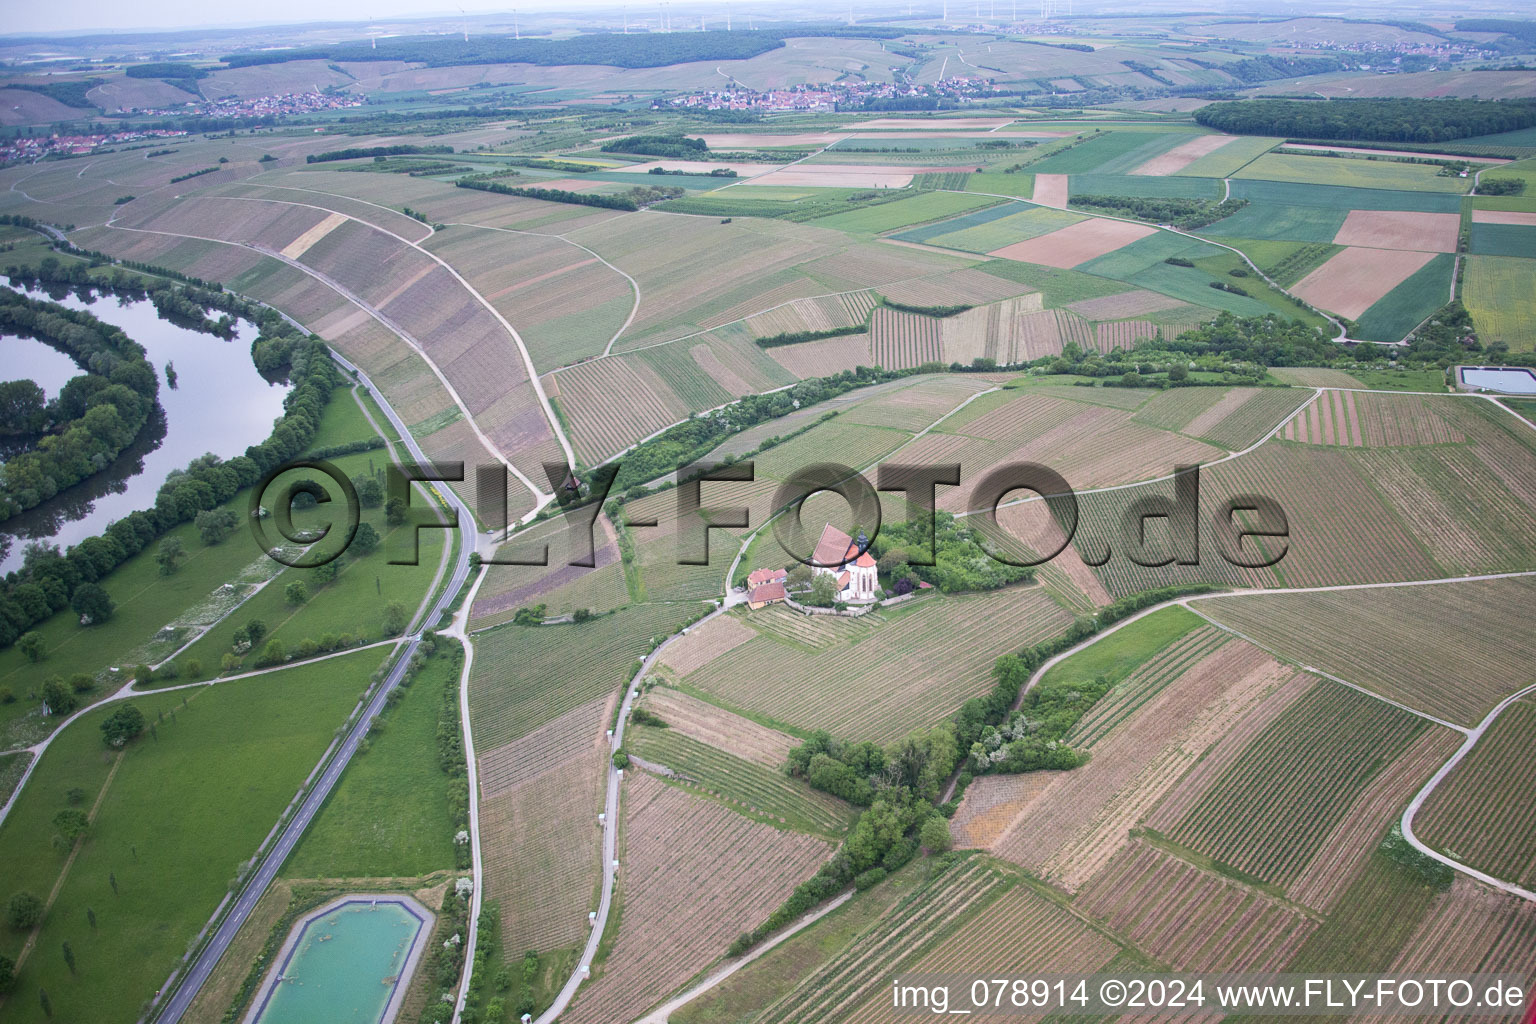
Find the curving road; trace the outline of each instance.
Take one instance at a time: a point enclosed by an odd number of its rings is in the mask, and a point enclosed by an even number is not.
[[[377,688],[365,711],[352,726],[290,820],[260,862],[214,932],[154,1019],[165,1024],[179,1022],[285,861],[319,811],[358,748],[374,717],[383,711],[388,694],[399,684],[422,640],[422,628],[437,621],[454,600],[469,575],[474,522],[473,513],[450,488],[442,488],[437,491],[457,510],[461,525],[470,524],[458,546],[457,557],[447,585],[404,643],[386,678]],[[364,373],[346,359],[333,352],[333,358],[372,391],[378,406],[398,431],[403,444],[419,462],[429,461],[398,415]]]

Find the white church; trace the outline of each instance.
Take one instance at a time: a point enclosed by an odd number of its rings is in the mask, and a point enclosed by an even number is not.
[[[813,559],[815,573],[834,576],[837,587],[836,600],[848,603],[869,603],[875,601],[878,584],[876,560],[867,552],[868,541],[862,534],[857,541],[828,523],[815,548]]]

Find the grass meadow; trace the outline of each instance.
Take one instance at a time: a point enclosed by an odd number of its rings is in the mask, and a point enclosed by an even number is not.
[[[40,988],[47,991],[55,1020],[130,1021],[175,967],[245,862],[251,857],[329,745],[380,663],[379,652],[360,652],[321,664],[284,669],[264,676],[172,693],[161,692],[132,698],[154,727],[119,754],[105,748],[99,728],[106,708],[83,716],[57,737],[0,831],[0,860],[6,864],[7,892],[27,890],[46,900],[59,889],[3,1008],[8,1021],[42,1022]],[[54,844],[53,816],[72,805],[92,815],[90,831],[72,853]],[[27,936],[9,929],[0,934],[0,952],[15,959]],[[75,971],[69,970],[60,951],[67,940],[75,951]]]
[[[457,663],[440,650],[417,672],[410,686],[399,689],[403,696],[384,714],[367,750],[353,759],[337,786],[284,867],[283,874],[295,878],[372,877],[417,877],[454,866],[453,835],[448,812],[449,776],[440,769],[437,751],[437,731],[444,687],[458,685]]]

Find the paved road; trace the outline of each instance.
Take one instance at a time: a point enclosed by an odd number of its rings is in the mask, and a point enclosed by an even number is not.
[[[408,637],[383,683],[379,686],[366,709],[347,734],[295,814],[262,859],[215,932],[155,1019],[165,1024],[179,1022],[287,858],[324,803],[356,751],[373,718],[383,710],[388,694],[399,684],[421,642],[420,630]],[[418,626],[434,624],[452,602],[469,574],[469,554],[473,547],[473,515],[453,491],[445,487],[438,492],[458,511],[461,525],[469,524],[447,585]],[[371,390],[379,407],[399,432],[402,441],[417,461],[428,461],[403,422],[368,378],[349,361],[333,353],[333,357]]]

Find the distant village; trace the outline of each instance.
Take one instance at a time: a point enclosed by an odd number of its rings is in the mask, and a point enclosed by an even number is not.
[[[157,129],[136,129],[113,132],[81,134],[52,134],[45,136],[20,136],[0,142],[0,165],[22,162],[33,162],[52,156],[87,155],[103,147],[144,141],[184,137],[190,133],[183,130]]]
[[[122,112],[150,116],[195,116],[217,118],[234,118],[296,115],[336,109],[355,108],[365,105],[365,99],[356,95],[322,91],[296,92],[241,99],[231,97],[213,101],[198,102],[194,100],[179,106],[160,108],[129,108]]]
[[[652,106],[657,109],[693,108],[697,109],[772,112],[829,112],[850,106],[861,107],[866,101],[916,99],[953,99],[962,100],[992,95],[997,89],[990,79],[963,77],[948,77],[931,84],[862,82],[846,83],[805,84],[760,92],[737,82],[727,87],[659,99]]]

